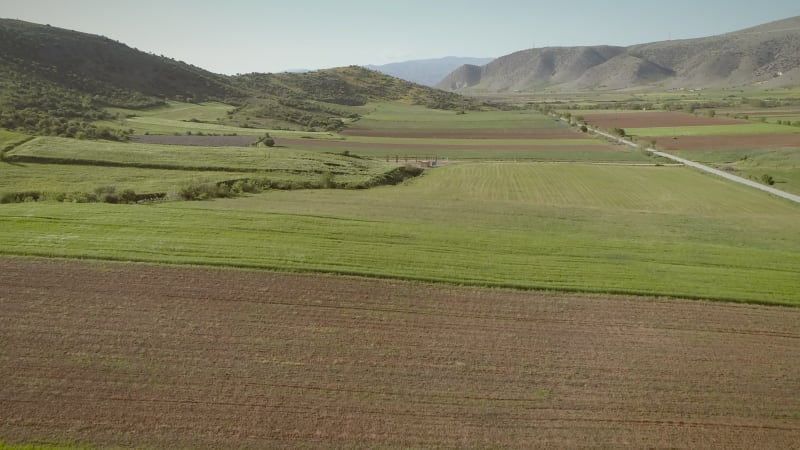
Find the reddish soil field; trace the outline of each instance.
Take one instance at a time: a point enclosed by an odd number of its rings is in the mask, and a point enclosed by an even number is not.
[[[142,448],[426,447],[793,448],[800,440],[800,309],[639,298],[599,297],[475,289],[355,278],[145,265],[0,258],[0,439],[10,443],[53,441]]]
[[[486,151],[496,150],[523,151],[548,150],[580,151],[607,150],[610,147],[599,145],[556,145],[548,144],[534,145],[530,144],[476,145],[438,144],[433,140],[429,143],[419,144],[397,143],[377,143],[334,140],[294,139],[282,139],[276,139],[277,144],[283,146],[326,148],[336,151],[356,149],[385,149],[408,150],[412,149],[429,150],[468,150],[472,149]],[[480,140],[475,142],[479,144]]]
[[[727,136],[683,136],[676,139],[664,138],[640,137],[641,142],[650,142],[655,139],[657,148],[667,150],[725,150],[748,149],[771,148],[800,147],[800,132],[791,134],[780,134],[770,135],[766,134]]]
[[[138,135],[132,137],[131,140],[138,143],[171,145],[190,146],[219,147],[246,147],[255,142],[259,137],[238,135],[236,136],[210,136],[188,135]]]
[[[382,137],[411,138],[472,139],[571,139],[580,138],[580,135],[573,131],[562,129],[532,129],[528,130],[512,129],[489,129],[485,130],[475,129],[466,129],[462,130],[452,129],[430,130],[408,129],[371,129],[349,128],[344,130],[341,134],[348,136]]]
[[[623,113],[595,114],[587,114],[585,117],[586,121],[591,125],[602,128],[634,128],[691,126],[710,125],[744,124],[753,123],[746,120],[736,119],[718,116],[713,118],[705,116],[679,112],[673,112],[665,111],[663,112],[645,112]]]

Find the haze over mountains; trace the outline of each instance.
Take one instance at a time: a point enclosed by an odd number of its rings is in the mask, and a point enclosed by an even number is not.
[[[463,65],[483,65],[488,63],[495,58],[488,58],[459,57],[449,56],[443,58],[418,60],[414,60],[383,65],[368,65],[364,67],[402,79],[427,86],[435,86],[456,69]]]
[[[523,50],[498,58],[484,66],[472,65],[461,66],[439,83],[435,87],[458,92],[494,92],[539,90],[543,89],[573,91],[651,87],[662,89],[713,88],[754,86],[779,87],[800,84],[800,17],[795,17],[739,31],[705,38],[657,42],[626,47],[611,46],[553,47]]]

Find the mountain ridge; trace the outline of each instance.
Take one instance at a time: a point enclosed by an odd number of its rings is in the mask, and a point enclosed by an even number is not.
[[[223,123],[233,125],[253,122],[265,127],[314,130],[337,130],[343,126],[343,119],[354,119],[358,114],[348,107],[363,105],[370,101],[402,101],[442,109],[470,109],[475,102],[455,94],[416,84],[356,66],[301,73],[222,75],[173,59],[144,52],[102,36],[0,17],[0,128],[15,129],[31,133],[75,137],[115,137],[107,132],[100,133],[90,123],[112,118],[105,108],[140,109],[164,105],[167,100],[195,103],[218,100],[236,107]]]
[[[751,86],[778,87],[800,84],[800,16],[798,16],[715,36],[699,38],[653,42],[628,46],[606,46],[548,47],[523,50],[500,57],[478,69],[462,66],[443,79],[436,87],[456,92],[496,92],[546,89],[568,91],[607,89],[612,90],[649,87],[665,89],[720,88]]]
[[[448,56],[441,58],[425,59],[404,61],[380,65],[366,65],[364,67],[411,82],[432,87],[440,82],[455,69],[465,64],[476,65],[480,66],[488,63],[495,58],[465,57]]]

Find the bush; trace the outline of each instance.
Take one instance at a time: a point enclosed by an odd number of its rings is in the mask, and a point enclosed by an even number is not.
[[[63,200],[61,200],[65,202],[80,203],[93,203],[98,201],[98,196],[92,193],[76,192],[64,194]]]
[[[137,201],[137,195],[134,190],[130,189],[125,189],[120,193],[119,198],[121,202],[126,203],[136,203]]]
[[[193,182],[188,185],[181,188],[178,192],[178,197],[184,200],[194,201],[207,200],[217,198],[228,198],[234,196],[234,193],[229,185],[223,182],[217,184],[205,182]]]
[[[765,174],[763,175],[762,175],[760,181],[764,184],[769,185],[771,186],[775,184],[775,180],[774,179],[771,175]]]
[[[332,188],[336,187],[336,184],[334,180],[334,176],[330,171],[326,171],[321,175],[321,179],[320,181],[321,187],[326,188]]]
[[[42,197],[42,193],[35,191],[26,191],[22,192],[16,192],[6,193],[0,196],[0,204],[19,203],[37,201]]]
[[[102,186],[95,189],[94,193],[98,201],[103,202],[115,204],[119,202],[119,198],[116,194],[116,186]]]

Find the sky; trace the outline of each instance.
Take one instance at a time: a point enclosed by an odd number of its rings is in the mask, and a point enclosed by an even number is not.
[[[297,69],[317,69],[350,65],[384,64],[403,61],[451,56],[496,57],[534,47],[586,45],[628,45],[665,40],[710,36],[800,15],[800,0],[674,0],[653,2],[645,0],[572,1],[366,0],[236,0],[218,1],[196,0],[148,0],[126,1],[94,0],[0,0],[0,17],[18,19],[105,36],[141,50],[177,59],[217,73],[278,72]]]

